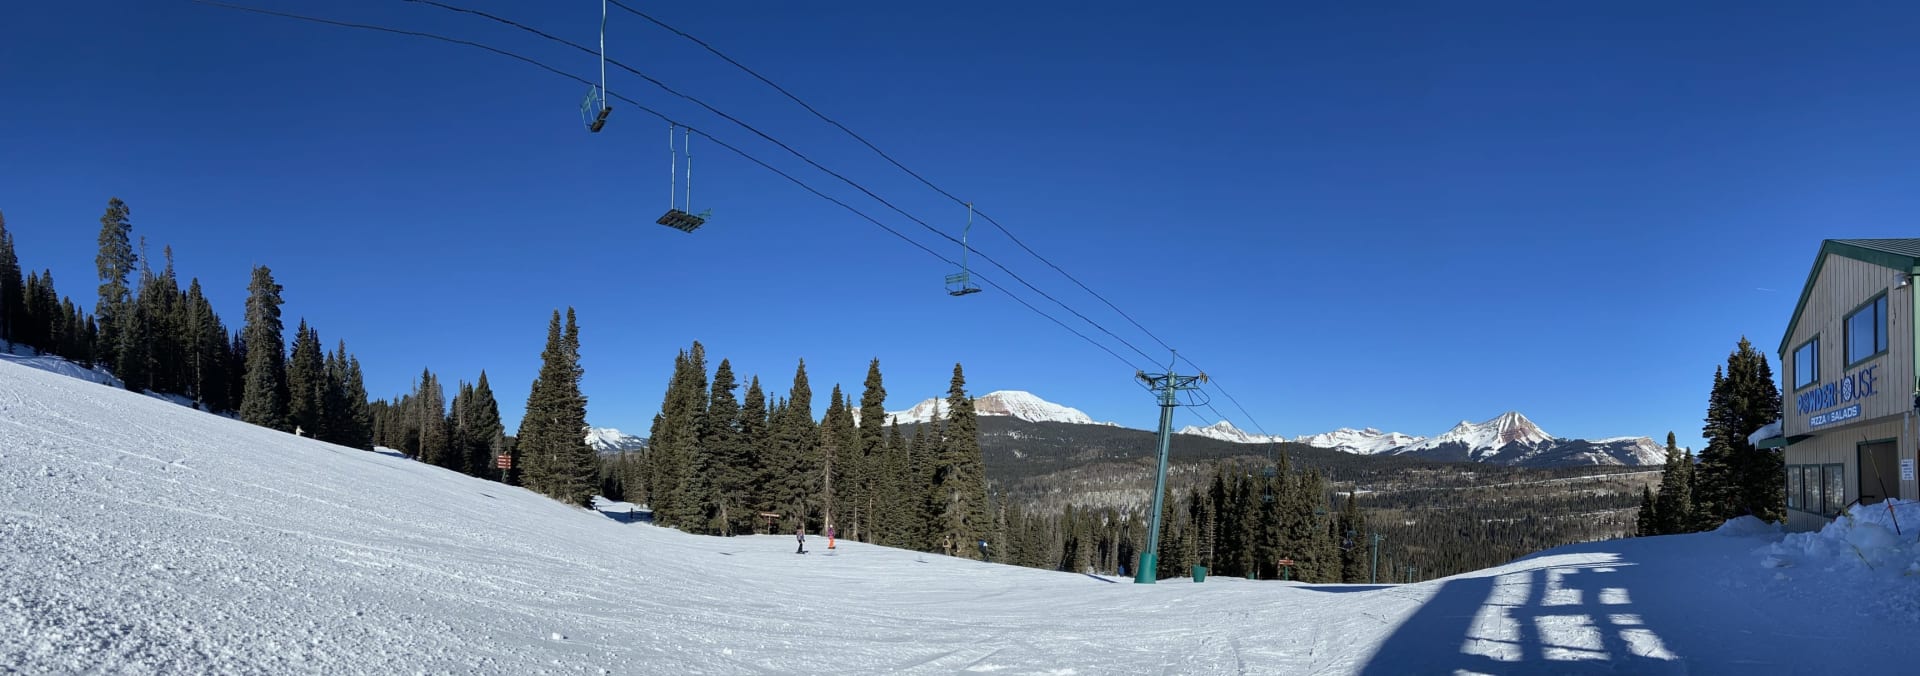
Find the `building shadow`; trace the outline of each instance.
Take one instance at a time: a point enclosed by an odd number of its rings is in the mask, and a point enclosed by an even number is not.
[[[649,509],[645,509],[637,507],[627,507],[615,508],[602,503],[596,503],[594,509],[603,516],[624,523],[653,523],[653,512]]]
[[[1619,572],[1636,564],[1611,562],[1540,566],[1496,575],[1450,579],[1382,643],[1360,672],[1369,676],[1471,673],[1500,674],[1650,674],[1687,673],[1687,664],[1672,651],[1631,597],[1631,587]]]

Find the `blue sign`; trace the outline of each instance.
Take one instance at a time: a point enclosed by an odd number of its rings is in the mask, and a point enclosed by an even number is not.
[[[1877,378],[1875,374],[1877,364],[1845,375],[1836,382],[1828,383],[1808,390],[1796,396],[1798,412],[1802,414],[1810,414],[1849,402],[1866,398],[1876,393]],[[1823,423],[1813,423],[1817,426]]]
[[[1813,416],[1809,419],[1809,426],[1815,428],[1849,420],[1860,417],[1861,407],[1858,403],[1835,411]]]

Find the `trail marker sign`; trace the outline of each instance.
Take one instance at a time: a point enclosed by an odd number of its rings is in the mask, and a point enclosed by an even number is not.
[[[496,468],[504,470],[506,469],[510,469],[512,465],[512,459],[510,455],[500,455],[496,457]]]

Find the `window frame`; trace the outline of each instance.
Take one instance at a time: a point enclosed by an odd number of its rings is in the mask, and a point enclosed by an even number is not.
[[[1797,393],[1820,385],[1819,350],[1820,334],[1816,333],[1791,351],[1789,355],[1792,367],[1794,383],[1793,392]],[[1798,384],[1802,374],[1802,370],[1798,361],[1798,356],[1801,350],[1811,348],[1809,361],[1812,377],[1804,384]]]
[[[1843,321],[1841,325],[1843,337],[1843,359],[1847,369],[1883,355],[1889,351],[1890,336],[1888,312],[1889,308],[1888,293],[1884,290],[1857,306],[1843,316]],[[1874,328],[1875,352],[1854,359],[1852,325],[1854,317],[1869,309],[1874,310],[1878,316]]]
[[[1838,517],[1847,505],[1845,498],[1846,486],[1845,463],[1829,463],[1822,465],[1823,491],[1823,498],[1822,513],[1832,517]],[[1836,476],[1837,478],[1839,491],[1835,492],[1826,490],[1835,486]]]
[[[1803,465],[1788,465],[1787,470],[1787,483],[1786,492],[1787,508],[1791,510],[1802,511],[1805,504],[1804,496],[1805,486]]]

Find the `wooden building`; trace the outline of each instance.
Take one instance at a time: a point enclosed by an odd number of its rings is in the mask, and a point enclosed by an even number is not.
[[[1920,332],[1914,331],[1913,320],[1920,315],[1920,296],[1916,296],[1914,278],[1920,271],[1920,239],[1849,239],[1824,240],[1779,348],[1782,398],[1781,434],[1761,442],[1762,447],[1784,447],[1789,530],[1819,529],[1853,502],[1873,504],[1890,497],[1920,499],[1920,483],[1915,482],[1916,441],[1920,441],[1916,406],[1920,406],[1920,370],[1916,370],[1915,354],[1920,351]]]

